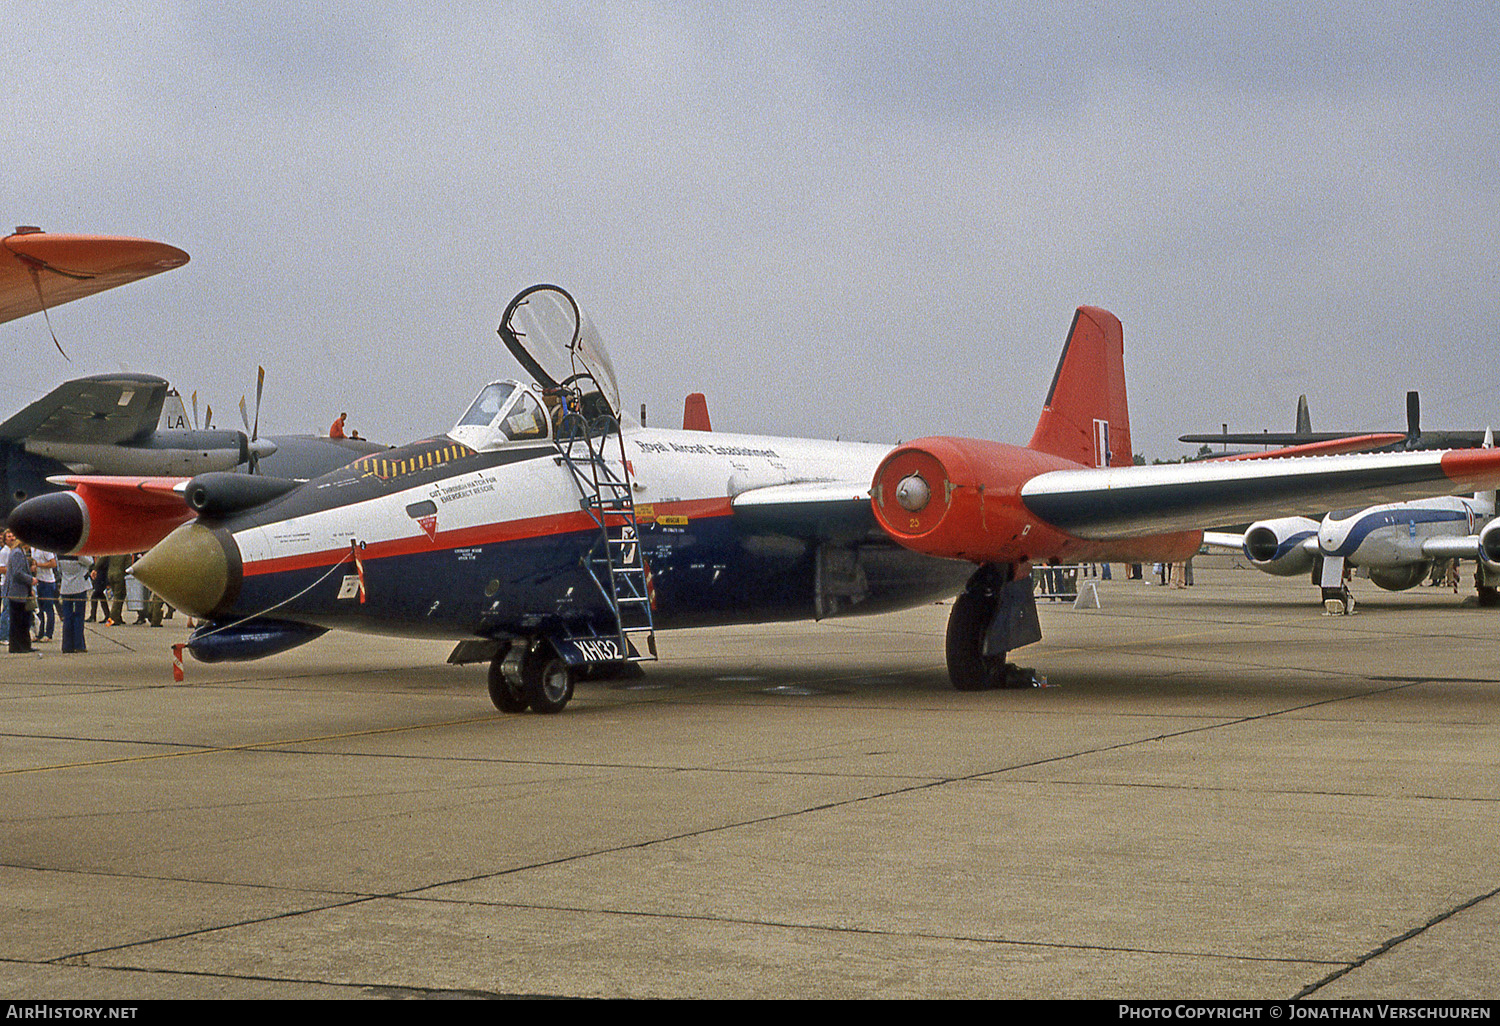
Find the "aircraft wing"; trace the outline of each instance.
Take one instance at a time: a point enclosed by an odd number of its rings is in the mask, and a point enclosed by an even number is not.
[[[1477,534],[1460,537],[1450,537],[1428,538],[1422,542],[1421,549],[1423,556],[1438,559],[1478,559],[1481,553],[1480,539]]]
[[[734,497],[731,504],[736,519],[759,529],[795,537],[848,539],[872,535],[884,537],[877,527],[870,500],[870,485],[868,481],[826,481],[783,484],[747,490]]]
[[[0,322],[8,321],[185,265],[189,258],[186,252],[163,243],[133,238],[78,235],[55,235],[33,229],[19,231],[0,240]]]
[[[0,440],[19,442],[34,441],[93,444],[117,444],[148,434],[156,428],[168,387],[166,379],[144,374],[121,373],[92,376],[65,382],[0,425]]]
[[[1272,517],[1296,515],[1342,507],[1411,500],[1439,494],[1457,494],[1490,489],[1500,480],[1500,450],[1481,449],[1367,454],[1244,461],[1203,461],[1198,463],[1051,471],[1033,477],[1020,488],[1021,501],[1034,515],[1076,537],[1101,541]]]

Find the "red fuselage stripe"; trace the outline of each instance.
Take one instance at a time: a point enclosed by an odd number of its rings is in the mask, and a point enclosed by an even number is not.
[[[420,531],[414,536],[371,543],[361,550],[361,558],[366,561],[574,533],[596,529],[594,521],[582,511],[482,525],[450,531],[438,531],[430,538]],[[290,556],[245,562],[243,572],[246,577],[330,566],[348,558],[347,546]],[[729,515],[732,509],[727,498],[656,503],[657,516],[686,516],[690,520]]]

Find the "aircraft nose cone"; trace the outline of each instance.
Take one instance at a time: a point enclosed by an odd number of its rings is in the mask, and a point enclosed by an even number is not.
[[[233,541],[223,540],[210,529],[197,523],[189,523],[176,529],[134,564],[133,573],[138,580],[168,603],[194,617],[209,618],[231,598],[231,585],[238,576],[239,560],[231,558],[228,548]]]
[[[70,491],[52,493],[34,497],[19,504],[10,514],[7,525],[25,543],[47,551],[68,554],[80,547],[87,526],[82,505],[76,494]]]

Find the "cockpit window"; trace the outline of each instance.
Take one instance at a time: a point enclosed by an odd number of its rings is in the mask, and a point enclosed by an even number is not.
[[[531,394],[523,392],[505,417],[502,429],[509,439],[514,440],[545,437],[546,433],[547,421],[540,404]]]
[[[515,389],[515,384],[508,382],[499,382],[488,385],[474,402],[459,422],[459,426],[489,426],[501,411]]]
[[[486,386],[450,432],[449,437],[477,451],[489,451],[516,441],[546,439],[550,436],[548,415],[540,397],[516,381],[496,381]]]

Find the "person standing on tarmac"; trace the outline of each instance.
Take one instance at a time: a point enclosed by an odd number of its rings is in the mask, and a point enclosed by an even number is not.
[[[109,603],[107,599],[108,579],[108,563],[116,557],[104,555],[95,563],[89,575],[92,581],[92,586],[87,617],[85,622],[94,622],[98,619],[107,620]]]
[[[87,556],[58,558],[58,570],[62,628],[61,653],[80,653],[86,651],[84,636],[84,608],[89,591],[89,572],[94,560]]]
[[[5,587],[5,596],[10,613],[9,653],[14,654],[28,653],[33,651],[31,640],[31,619],[27,604],[34,586],[33,565],[24,545],[18,542],[13,547],[7,563]]]
[[[107,574],[107,582],[111,594],[108,617],[105,621],[105,626],[120,626],[123,622],[123,612],[126,584],[126,572],[132,559],[129,555],[121,554],[110,556]]]
[[[32,556],[36,580],[35,591],[38,602],[35,642],[49,642],[53,640],[56,627],[58,585],[57,580],[58,559],[55,553],[33,547]]]

